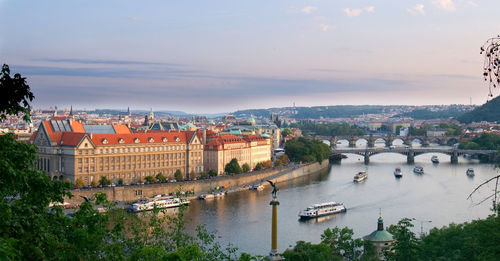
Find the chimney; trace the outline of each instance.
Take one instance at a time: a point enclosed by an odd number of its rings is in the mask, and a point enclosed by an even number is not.
[[[203,133],[202,142],[203,145],[206,145],[206,129],[203,129]]]

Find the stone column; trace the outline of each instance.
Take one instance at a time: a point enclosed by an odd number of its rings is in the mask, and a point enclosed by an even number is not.
[[[451,163],[454,164],[458,163],[458,154],[456,150],[454,150],[451,156]]]
[[[267,260],[283,260],[283,258],[278,254],[277,245],[277,207],[280,203],[275,197],[271,200],[270,204],[272,207],[272,223],[271,244],[271,251],[268,257],[267,256]]]
[[[364,156],[364,162],[365,164],[369,164],[370,159],[369,158],[370,155],[369,154],[368,150],[366,150]]]
[[[407,163],[409,164],[413,164],[414,162],[414,152],[411,148],[408,152],[407,159]]]

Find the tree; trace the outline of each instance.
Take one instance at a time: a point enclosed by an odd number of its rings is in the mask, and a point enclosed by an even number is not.
[[[156,180],[158,180],[160,182],[164,182],[168,179],[163,175],[164,174],[160,172],[155,176]]]
[[[150,183],[154,183],[156,180],[156,178],[152,176],[146,176],[145,179],[146,182]]]
[[[105,177],[107,176],[101,176],[100,180],[99,181],[99,185],[103,186],[107,186],[111,184],[111,181],[110,180]]]
[[[275,166],[283,166],[288,164],[289,163],[289,159],[287,155],[285,154],[284,154],[280,156],[276,159],[275,164]]]
[[[282,133],[282,136],[285,137],[291,134],[292,134],[292,132],[289,128],[285,128]]]
[[[361,247],[363,243],[361,239],[354,239],[352,238],[354,234],[353,230],[346,227],[340,229],[336,227],[332,229],[329,228],[325,230],[321,236],[321,242],[327,245],[331,248],[332,255],[341,257],[346,260],[354,260],[361,255]]]
[[[16,73],[13,78],[10,75],[10,70],[8,65],[4,64],[2,67],[0,77],[0,119],[5,119],[7,115],[16,115],[20,113],[24,114],[22,119],[28,122],[30,121],[30,115],[31,107],[29,103],[34,99],[34,96],[30,89],[29,85],[26,82],[26,78],[21,76],[19,73]]]
[[[85,185],[82,179],[80,178],[78,178],[75,182],[75,186],[80,187],[86,186]]]
[[[244,163],[242,166],[242,172],[245,173],[249,172],[251,169],[248,163]]]
[[[487,40],[481,48],[480,54],[485,54],[483,72],[484,80],[488,83],[489,87],[489,91],[488,96],[493,98],[492,88],[497,88],[500,84],[500,35],[495,36],[497,37],[493,37]]]
[[[175,180],[180,181],[183,179],[182,173],[180,169],[177,169],[174,174],[174,176]]]
[[[329,146],[321,141],[317,140],[311,140],[301,137],[297,138],[294,138],[288,141],[285,147],[285,153],[291,161],[298,162],[312,162],[314,161],[321,162],[329,157],[331,153]]]
[[[209,178],[209,174],[203,171],[200,173],[200,179],[208,179]]]
[[[90,184],[90,186],[95,187],[99,186],[98,185],[98,182],[96,180],[92,180]]]
[[[123,183],[124,183],[122,178],[119,178],[118,181],[118,185],[123,185]]]
[[[216,177],[217,175],[217,171],[212,169],[210,171],[209,169],[208,175],[211,177]]]
[[[399,221],[397,225],[391,225],[387,230],[393,234],[395,241],[392,246],[393,246],[392,251],[386,251],[386,255],[389,260],[406,260],[410,261],[413,260],[417,260],[418,243],[415,233],[411,232],[411,228],[415,226],[411,223],[413,219],[408,218],[404,218]]]
[[[242,170],[239,164],[237,159],[235,158],[234,158],[227,164],[226,164],[225,168],[225,172],[231,174],[238,174],[242,173]]]

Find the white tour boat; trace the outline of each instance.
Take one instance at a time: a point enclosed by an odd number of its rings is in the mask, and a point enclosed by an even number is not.
[[[187,199],[164,195],[156,195],[155,197],[140,200],[139,202],[132,204],[131,210],[134,212],[137,212],[153,210],[155,207],[159,209],[167,208],[176,207],[189,204],[189,200]]]
[[[222,191],[218,191],[220,192],[215,192],[211,193],[203,194],[198,197],[199,199],[203,199],[204,200],[216,198],[225,196],[226,193]]]
[[[364,180],[368,177],[367,173],[364,171],[360,172],[358,172],[354,177],[353,181],[356,182],[360,182]]]
[[[326,203],[316,204],[309,207],[305,210],[304,210],[299,213],[299,217],[302,219],[306,219],[319,217],[338,213],[345,212],[346,212],[346,210],[345,206],[341,203],[332,202],[328,202]]]
[[[437,156],[432,156],[431,158],[431,162],[434,163],[439,163],[439,160]]]

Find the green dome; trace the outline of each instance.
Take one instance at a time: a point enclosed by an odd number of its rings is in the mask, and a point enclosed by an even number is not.
[[[384,230],[377,230],[368,235],[363,237],[364,240],[374,242],[386,242],[393,241],[393,235],[390,233]]]
[[[246,123],[255,124],[256,122],[253,116],[251,116],[247,118]]]

